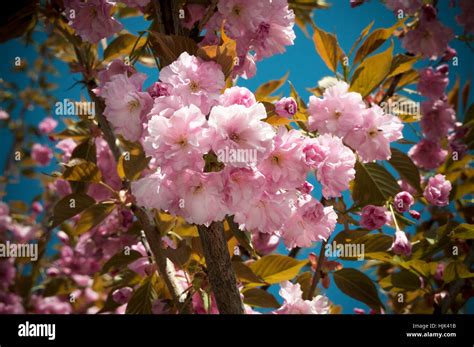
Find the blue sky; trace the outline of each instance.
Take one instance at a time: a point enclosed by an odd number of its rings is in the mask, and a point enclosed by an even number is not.
[[[238,84],[254,91],[260,84],[272,79],[279,79],[288,71],[290,80],[304,100],[308,100],[310,94],[305,88],[315,87],[321,78],[331,75],[331,72],[322,61],[315,50],[313,41],[296,28],[296,36],[295,45],[287,48],[287,53],[268,58],[258,63],[256,76],[249,80],[239,79]],[[385,8],[379,1],[373,0],[357,8],[352,9],[349,4],[349,0],[333,0],[331,8],[315,12],[314,18],[316,25],[326,31],[335,33],[342,48],[347,52],[362,30],[373,20],[375,21],[373,28],[392,26],[397,19],[393,13]],[[79,77],[70,73],[65,63],[55,62],[60,74],[51,80],[60,86],[54,93],[58,100],[69,99],[78,100],[81,96],[86,96],[86,91],[77,86],[71,88]],[[34,52],[31,47],[24,47],[17,41],[12,41],[0,45],[5,63],[0,66],[0,77],[9,80],[17,78],[10,70],[13,64],[14,58],[18,56],[25,58],[31,62],[34,58]],[[461,80],[461,85],[473,76],[474,66],[470,60],[472,53],[464,43],[452,40],[451,46],[457,50],[459,58],[459,66],[450,66],[450,83],[453,84],[458,75]],[[30,200],[40,192],[40,184],[36,180],[22,179],[19,184],[13,184],[9,186],[6,200]],[[352,313],[354,307],[366,308],[365,305],[349,298],[338,291],[333,283],[327,293],[330,299],[344,308],[343,313]],[[448,6],[449,1],[440,1],[440,19],[460,34],[463,29],[453,20],[459,9],[453,9]],[[10,146],[12,136],[4,129],[0,129],[0,134],[3,144],[0,148],[0,165],[2,172],[6,154]],[[146,29],[148,25],[140,18],[123,19],[124,26],[133,33]],[[27,121],[32,124],[37,124],[45,115],[43,111],[36,109],[27,112]],[[158,77],[156,70],[148,69],[143,69],[149,76],[146,85],[153,83]],[[287,84],[279,91],[285,95],[289,95],[289,88]],[[53,163],[42,171],[50,172],[55,169],[56,163]],[[307,250],[301,253],[300,257],[306,257],[310,251],[317,252],[317,248]],[[344,262],[345,266],[352,267],[358,266],[357,262]],[[402,52],[398,40],[395,39],[396,52]],[[410,139],[416,140],[411,132],[405,132],[405,136]],[[315,195],[320,198],[320,190],[316,183]],[[35,36],[38,41],[45,37],[40,33]],[[27,80],[15,80],[21,85],[25,85]],[[287,252],[282,245],[280,250],[283,254]],[[13,118],[18,115],[13,113]],[[272,288],[272,292],[278,291]]]

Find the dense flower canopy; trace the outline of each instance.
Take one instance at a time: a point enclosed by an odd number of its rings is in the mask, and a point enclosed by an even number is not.
[[[335,286],[376,313],[409,313],[460,312],[473,286],[468,254],[472,251],[472,207],[467,203],[472,190],[473,106],[468,107],[470,84],[452,83],[457,52],[449,45],[454,41],[472,42],[474,6],[467,0],[458,1],[457,29],[442,23],[436,1],[387,0],[383,3],[394,16],[394,27],[371,30],[372,24],[366,28],[350,51],[312,20],[312,10],[324,8],[318,1],[250,0],[186,1],[161,9],[159,0],[57,0],[38,3],[38,25],[48,36],[40,47],[41,61],[34,66],[40,76],[27,93],[17,92],[15,84],[4,84],[11,89],[0,112],[1,125],[16,133],[12,153],[4,172],[7,185],[15,172],[38,179],[44,190],[30,205],[0,201],[0,241],[54,248],[53,256],[41,254],[27,274],[19,257],[0,258],[0,313],[222,313],[327,314],[341,312],[338,302],[330,300],[327,289]],[[250,79],[258,73],[257,62],[282,53],[295,43],[297,27],[313,30],[314,47],[328,69],[306,99],[297,92],[308,86],[289,85],[289,95],[275,94],[288,78],[272,80],[253,90],[239,85],[239,79]],[[85,91],[85,100],[53,103],[42,63],[54,59],[64,60]],[[36,103],[49,113],[34,127],[27,127],[23,116],[12,122],[11,115],[22,102],[24,114]],[[135,35],[127,30],[127,16],[141,16],[150,28]],[[363,10],[364,0],[346,2]],[[398,40],[403,49],[394,49],[393,40]],[[30,286],[18,289],[18,279]],[[149,69],[155,69],[158,77],[153,79]],[[317,248],[319,255],[303,252]],[[387,300],[382,302],[378,294],[383,291]],[[405,301],[396,301],[401,292]],[[43,94],[30,91],[37,87]]]

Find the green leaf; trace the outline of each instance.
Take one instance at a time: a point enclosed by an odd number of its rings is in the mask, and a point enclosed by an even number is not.
[[[140,143],[123,142],[125,143],[125,150],[119,158],[117,166],[117,172],[119,176],[122,180],[127,179],[131,181],[136,180],[140,175],[143,170],[148,167],[148,164],[151,158],[147,158]]]
[[[307,264],[307,260],[297,260],[293,258],[277,254],[271,254],[261,258],[250,265],[250,267],[256,275],[263,279],[266,283],[271,284],[293,279],[297,275],[301,268]]]
[[[93,182],[97,183],[101,181],[101,174],[99,169],[94,163],[87,161],[83,159],[76,158],[71,160],[63,166],[66,168],[62,175],[62,178],[69,181],[89,182]]]
[[[53,210],[53,217],[52,226],[53,228],[57,226],[81,212],[95,203],[95,200],[91,197],[84,193],[74,193],[66,196],[57,202]]]
[[[313,39],[315,46],[318,53],[322,59],[331,71],[336,72],[339,59],[339,57],[343,55],[341,48],[340,48],[336,37],[334,34],[326,32],[314,25],[314,30]]]
[[[136,36],[129,33],[121,34],[110,43],[104,51],[104,61],[110,61],[116,58],[123,56],[130,55],[134,46],[136,51],[140,49],[146,44],[147,39],[144,37],[139,38]]]
[[[395,148],[391,148],[391,152],[392,154],[389,162],[395,169],[400,175],[402,179],[408,183],[419,192],[422,191],[420,183],[420,174],[418,169],[411,159],[407,155],[401,151]]]
[[[463,223],[456,227],[450,234],[451,238],[462,239],[474,239],[474,225],[465,223]]]
[[[448,283],[458,279],[473,278],[474,278],[474,273],[471,273],[468,268],[467,265],[460,261],[454,261],[449,263],[446,267],[444,271],[443,278],[444,282]]]
[[[122,250],[110,258],[102,267],[101,274],[104,274],[108,272],[113,269],[117,270],[122,268],[138,259],[144,257],[137,251],[133,250],[129,250],[129,253]]]
[[[146,278],[138,289],[136,289],[127,305],[126,312],[128,314],[152,314],[152,303],[156,300],[158,296],[153,283],[154,283],[153,279]]]
[[[371,258],[371,253],[382,253],[388,251],[393,242],[393,238],[391,236],[382,234],[373,234],[341,240],[340,234],[338,234],[333,243],[328,245],[336,249],[332,249],[333,252],[338,251],[342,247],[340,258],[344,260],[361,260],[360,257]]]
[[[412,69],[413,65],[418,61],[418,57],[414,56],[410,56],[401,54],[397,54],[394,58],[392,62],[392,65],[389,72],[388,77],[392,77],[406,72]]]
[[[114,209],[116,207],[115,202],[111,201],[103,201],[91,206],[84,211],[81,215],[74,232],[75,235],[80,235],[88,231],[103,221]]]
[[[397,182],[389,172],[382,166],[376,163],[370,163],[364,164],[357,161],[355,168],[356,168],[356,172],[352,194],[352,196],[357,205],[362,206],[369,204],[377,205],[381,205],[390,197],[395,195],[400,189],[400,188]]]
[[[405,290],[416,290],[420,289],[421,285],[420,279],[417,275],[410,271],[403,269],[399,271],[388,276],[384,278],[380,281],[380,285],[386,290],[402,289]]]
[[[392,65],[392,59],[393,43],[386,51],[372,56],[364,60],[355,71],[352,77],[350,91],[357,92],[361,94],[364,97],[368,95],[382,83],[389,73]]]
[[[347,295],[366,304],[373,309],[380,312],[380,308],[384,307],[378,295],[376,287],[369,277],[363,273],[355,269],[349,268],[344,268],[333,273],[335,283],[340,290]]]
[[[96,148],[95,141],[93,140],[88,140],[81,143],[76,146],[71,154],[71,159],[75,159],[76,158],[85,160],[92,163],[96,164],[96,158],[97,160],[96,152]]]
[[[251,288],[243,291],[244,299],[244,303],[251,306],[263,308],[279,308],[280,305],[274,296],[268,292],[262,289],[258,288]]]
[[[287,72],[283,77],[277,80],[271,80],[265,83],[264,83],[257,88],[255,92],[255,96],[257,100],[260,100],[264,99],[283,86],[287,79],[289,74],[289,72]]]

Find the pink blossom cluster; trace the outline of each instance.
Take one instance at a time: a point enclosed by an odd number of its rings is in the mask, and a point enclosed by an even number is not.
[[[286,46],[293,45],[295,35],[293,28],[296,19],[293,11],[289,9],[287,0],[265,0],[261,1],[245,0],[220,0],[217,5],[217,10],[204,27],[206,36],[200,45],[214,45],[219,43],[219,35],[223,26],[227,36],[235,40],[237,44],[238,61],[232,74],[248,78],[253,77],[256,71],[256,62],[270,56],[285,52]],[[185,24],[189,29],[196,23],[205,10],[203,5],[189,4],[186,9],[190,17],[185,19]]]
[[[308,122],[310,131],[317,131],[321,134],[331,134],[343,139],[344,143],[356,151],[363,162],[370,162],[376,160],[385,160],[391,158],[390,143],[402,138],[403,125],[398,117],[387,114],[378,106],[366,107],[361,95],[355,92],[350,92],[348,84],[339,80],[336,84],[326,89],[322,98],[311,96],[309,103],[309,118]]]
[[[144,124],[137,122],[142,128],[141,140],[155,170],[132,184],[132,192],[139,205],[166,211],[172,214],[184,217],[188,223],[209,225],[212,221],[220,221],[230,214],[239,225],[260,238],[264,235],[282,237],[287,247],[309,247],[312,242],[327,239],[335,227],[337,217],[332,207],[325,207],[310,195],[312,187],[306,182],[306,176],[314,170],[323,187],[324,197],[340,196],[354,177],[355,156],[339,137],[327,134],[312,139],[296,129],[289,130],[285,127],[275,127],[264,121],[267,116],[265,108],[248,89],[240,87],[229,88],[222,94],[224,78],[217,65],[183,53],[177,60],[162,70],[159,82],[167,86],[164,95],[155,97],[153,107],[144,117],[148,122]],[[101,91],[107,106],[115,99],[103,92],[113,81],[124,79],[127,72],[111,77]],[[115,110],[106,114],[114,125],[114,117],[122,119],[125,112]]]

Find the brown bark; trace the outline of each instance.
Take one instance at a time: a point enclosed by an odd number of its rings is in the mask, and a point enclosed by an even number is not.
[[[208,228],[202,225],[198,226],[199,233],[207,266],[209,280],[215,297],[218,309],[221,314],[244,314],[243,306],[239,291],[237,287],[237,280],[231,262],[224,233],[223,222],[213,222]]]

